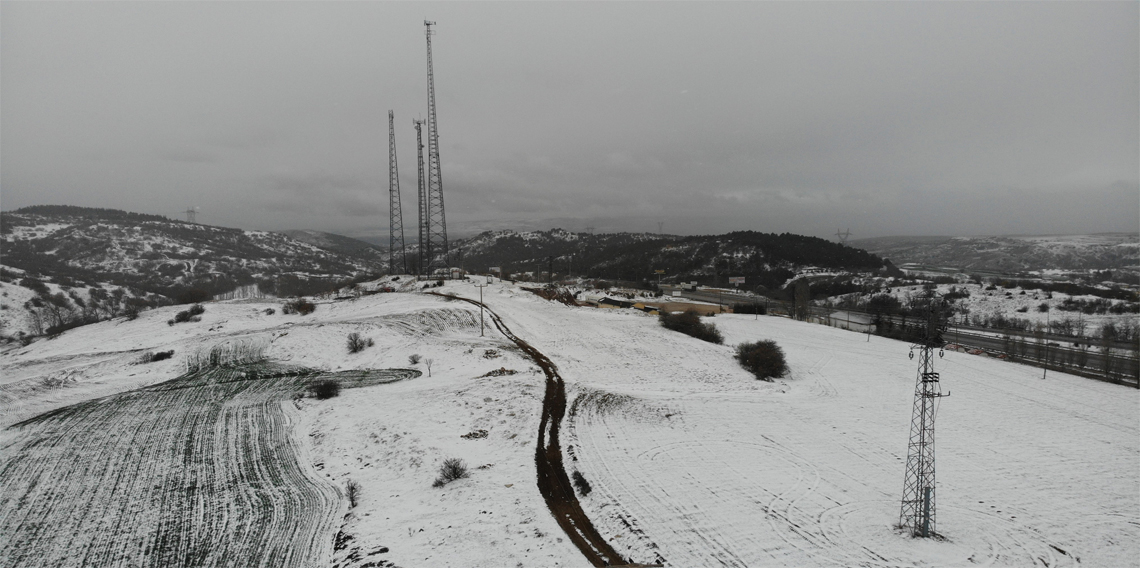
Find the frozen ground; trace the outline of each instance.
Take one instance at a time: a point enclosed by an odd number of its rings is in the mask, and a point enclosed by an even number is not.
[[[726,346],[711,345],[662,329],[653,317],[631,310],[574,309],[498,283],[484,290],[484,301],[519,335],[558,365],[572,404],[562,428],[566,468],[581,472],[593,489],[581,502],[604,537],[631,561],[679,566],[1130,566],[1140,562],[1140,402],[1138,391],[1052,372],[1045,382],[1034,368],[950,352],[938,364],[950,395],[938,416],[938,529],[945,541],[917,541],[896,533],[915,371],[903,343],[772,317],[722,315],[712,319],[726,334]],[[103,322],[2,354],[0,427],[76,402],[174,378],[186,353],[227,338],[255,337],[268,342],[271,359],[329,370],[408,367],[411,353],[434,361],[430,373],[411,381],[354,389],[327,401],[306,400],[294,413],[305,459],[335,488],[353,480],[361,485],[360,504],[342,520],[331,566],[358,566],[381,559],[402,566],[587,566],[585,559],[561,533],[536,487],[534,453],[545,377],[491,327],[480,338],[477,308],[420,294],[382,294],[353,301],[321,304],[310,316],[283,316],[276,302],[209,303],[201,322],[167,326],[174,308],[146,312],[135,322]],[[735,364],[730,345],[756,338],[774,338],[786,351],[793,374],[775,383],[757,382]],[[472,475],[441,488],[430,487],[440,463],[451,456],[466,460]],[[377,345],[350,356],[343,345],[351,330],[374,339]],[[175,360],[134,366],[142,350],[176,349]],[[478,289],[456,282],[442,290],[478,299]],[[0,431],[0,443],[12,440],[13,429]],[[484,377],[498,368],[517,373]]]

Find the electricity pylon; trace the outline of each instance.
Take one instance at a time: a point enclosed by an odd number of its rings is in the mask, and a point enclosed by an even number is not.
[[[428,115],[427,119],[428,135],[427,202],[427,224],[431,255],[428,259],[428,274],[430,275],[437,269],[450,267],[443,193],[443,187],[440,166],[438,126],[434,82],[431,37],[434,33],[431,27],[436,23],[424,20],[427,52]]]
[[[390,210],[390,232],[389,269],[390,273],[396,273],[399,266],[400,274],[407,274],[408,272],[402,220],[402,211],[400,194],[394,128],[394,115],[391,109],[389,113],[390,147],[389,157],[390,161],[390,178],[389,182]],[[401,265],[396,264],[395,258],[398,247]]]
[[[913,308],[923,327],[919,329],[919,340],[912,346],[910,356],[914,358],[914,350],[918,350],[919,362],[910,432],[906,470],[899,522],[899,527],[908,530],[915,537],[928,537],[936,535],[935,437],[935,421],[939,399],[950,394],[941,392],[940,377],[934,370],[934,350],[938,349],[940,358],[945,344],[943,336],[947,326],[947,302],[933,290],[928,290],[914,303]]]
[[[429,265],[429,260],[432,256],[430,239],[428,238],[429,232],[427,197],[422,136],[422,126],[425,121],[413,119],[413,123],[417,133],[417,169],[419,216],[418,239],[418,275],[423,275]]]
[[[836,236],[840,243],[845,245],[851,235],[849,228],[845,231],[847,232],[842,232],[837,230]]]

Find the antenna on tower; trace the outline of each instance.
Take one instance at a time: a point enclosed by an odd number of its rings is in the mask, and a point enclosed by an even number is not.
[[[185,213],[186,217],[186,221],[189,223],[196,223],[196,213],[199,208],[197,207],[191,207],[186,209]]]
[[[836,235],[838,239],[840,244],[846,244],[848,240],[851,235],[849,228],[844,232],[837,231]]]
[[[424,120],[412,119],[416,132],[417,143],[418,185],[419,221],[418,234],[418,253],[417,274],[421,276],[428,265],[428,261],[431,257],[431,243],[428,237],[429,233],[427,216],[428,212],[426,184],[422,136],[422,127]]]
[[[394,128],[394,112],[389,110],[389,118],[390,150],[389,154],[390,162],[390,182],[389,186],[390,208],[390,219],[389,223],[390,231],[389,266],[389,271],[394,273],[398,270],[395,261],[395,257],[398,246],[402,269],[401,274],[407,274],[407,263],[402,220],[402,211],[400,194]]]
[[[428,110],[427,124],[428,132],[428,156],[426,189],[427,193],[427,237],[431,253],[428,259],[428,273],[432,274],[436,269],[450,267],[439,150],[439,140],[434,81],[431,39],[435,22],[424,20],[427,51],[427,64]]]
[[[916,384],[903,495],[898,527],[909,530],[914,537],[929,537],[936,534],[935,496],[935,420],[939,398],[950,395],[941,391],[939,374],[934,371],[933,351],[938,348],[940,358],[943,354],[942,348],[946,343],[943,338],[947,325],[947,302],[933,290],[927,290],[912,306],[913,310],[920,319],[919,341],[911,346],[910,358],[914,358],[915,348],[919,353],[919,366]]]

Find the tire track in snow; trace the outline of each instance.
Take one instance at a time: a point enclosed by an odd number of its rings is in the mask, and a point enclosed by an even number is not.
[[[337,514],[344,506],[339,489],[321,480],[309,464],[299,462],[300,448],[293,431],[288,398],[316,379],[334,376],[345,386],[363,386],[418,376],[414,370],[321,374],[268,365],[212,369],[157,385],[59,409],[12,426],[0,452],[0,535],[0,566],[315,566],[330,558]]]
[[[543,370],[546,377],[546,387],[536,449],[536,462],[538,487],[545,500],[550,511],[569,538],[595,567],[630,564],[599,533],[583,510],[564,467],[559,436],[561,423],[567,409],[565,385],[557,370],[557,366],[547,357],[524,340],[513,334],[497,313],[478,301],[458,296],[433,292],[430,294],[464,301],[487,310],[494,325],[502,334],[514,343]]]

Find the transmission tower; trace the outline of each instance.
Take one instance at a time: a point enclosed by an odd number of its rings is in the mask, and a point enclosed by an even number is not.
[[[842,244],[846,244],[848,240],[851,235],[849,228],[844,232],[837,231],[836,235],[841,245]]]
[[[422,126],[425,121],[413,119],[413,123],[416,131],[417,140],[418,184],[419,222],[418,233],[418,274],[422,275],[428,267],[428,261],[431,257],[431,244],[428,237],[429,232],[427,215],[428,211],[425,173],[422,136]]]
[[[186,220],[189,223],[196,223],[196,217],[197,207],[192,207],[185,210]]]
[[[434,87],[433,64],[431,45],[432,27],[436,23],[425,20],[427,52],[428,115],[427,119],[428,135],[427,217],[428,223],[428,240],[430,244],[429,275],[439,268],[450,268],[443,194],[443,188],[440,167],[437,115]]]
[[[389,154],[390,162],[390,182],[389,186],[390,206],[390,234],[389,267],[390,272],[395,273],[400,265],[403,275],[408,273],[402,216],[402,212],[397,163],[394,127],[394,116],[393,111],[389,110],[390,150]],[[395,261],[397,247],[401,264],[397,265]]]
[[[945,344],[943,337],[947,324],[947,302],[933,290],[928,290],[914,304],[916,315],[920,320],[919,341],[911,346],[911,359],[917,348],[919,355],[919,364],[915,392],[903,494],[899,522],[899,526],[917,537],[929,537],[936,534],[935,500],[936,495],[935,472],[935,421],[939,399],[950,394],[941,392],[939,374],[934,371],[934,350],[938,349],[940,358],[943,354],[942,348]]]

